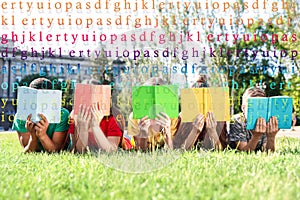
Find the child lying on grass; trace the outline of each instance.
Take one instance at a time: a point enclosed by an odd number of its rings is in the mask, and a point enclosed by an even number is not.
[[[12,129],[17,131],[20,143],[24,150],[24,152],[36,152],[43,151],[52,152],[56,152],[66,148],[67,144],[67,131],[69,127],[68,121],[69,113],[65,108],[61,108],[61,123],[54,123],[50,124],[45,116],[41,112],[40,116],[41,120],[39,122],[35,123],[31,121],[31,115],[28,116],[26,121],[16,119],[13,124]],[[52,89],[52,84],[50,80],[43,78],[38,78],[31,82],[29,87],[37,89]]]
[[[229,144],[232,148],[236,148],[243,151],[255,151],[259,150],[274,151],[275,149],[275,137],[279,130],[278,127],[278,120],[274,116],[270,118],[269,122],[266,122],[263,118],[259,118],[256,123],[256,126],[254,130],[246,130],[247,111],[248,101],[248,97],[265,97],[265,92],[261,88],[249,88],[244,92],[242,100],[242,109],[243,113],[234,116],[234,122],[230,125],[230,129],[229,133],[228,138],[230,144]]]

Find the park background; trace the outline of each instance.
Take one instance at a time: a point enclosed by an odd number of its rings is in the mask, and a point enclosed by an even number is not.
[[[131,14],[132,22],[128,25],[94,26],[87,28],[83,26],[53,26],[48,29],[41,25],[13,26],[1,26],[3,34],[8,33],[8,38],[12,30],[18,34],[24,34],[26,39],[22,45],[20,37],[18,43],[8,39],[8,43],[0,45],[1,52],[7,52],[7,56],[2,56],[0,63],[3,67],[0,75],[1,85],[0,91],[1,105],[1,118],[0,125],[6,130],[10,127],[16,112],[16,101],[17,87],[27,84],[36,77],[46,77],[55,82],[55,88],[63,90],[63,101],[62,106],[71,111],[73,104],[74,85],[88,79],[96,79],[102,84],[108,84],[112,85],[113,104],[119,108],[127,119],[132,108],[130,95],[133,86],[140,85],[151,77],[162,77],[169,84],[178,84],[180,88],[191,87],[201,73],[207,75],[209,86],[228,86],[230,91],[231,115],[241,112],[241,96],[245,89],[257,84],[265,89],[267,96],[287,95],[293,97],[296,114],[299,114],[300,79],[299,74],[299,55],[293,58],[291,52],[295,51],[299,52],[299,39],[293,41],[292,36],[299,38],[299,17],[298,1],[235,1],[242,5],[247,2],[250,8],[253,3],[257,3],[257,9],[247,9],[242,6],[235,10],[231,1],[208,1],[202,2],[202,8],[207,4],[209,9],[193,9],[185,10],[182,6],[179,10],[176,6],[169,8],[166,3],[165,9],[156,9],[152,14],[149,10],[135,12],[125,11],[104,10],[102,15],[95,15],[101,17],[105,15],[114,17]],[[109,40],[104,42],[78,41],[73,44],[69,42],[44,42],[28,42],[29,31],[38,34],[40,30],[45,36],[47,33],[56,34],[70,33],[96,35],[96,37],[102,34],[118,36],[118,40],[112,44]],[[135,50],[157,50],[161,53],[165,49],[169,50],[171,55],[176,47],[179,54],[175,57],[169,56],[147,57],[142,54],[136,58],[131,53]],[[142,18],[146,16],[156,19],[160,22],[156,28],[154,23],[135,28],[134,18]],[[186,19],[197,19],[201,22],[201,18],[218,20],[222,19],[227,20],[225,25],[221,26],[217,23],[210,24],[206,20],[204,24],[182,23]],[[146,32],[147,37],[146,41],[119,41],[122,34],[139,36]],[[89,57],[85,55],[79,56],[78,51],[87,49],[99,51],[100,55]],[[64,16],[63,7],[60,11],[46,11],[47,17]],[[25,17],[39,17],[43,15],[33,8],[30,13],[23,12]],[[183,41],[179,44],[179,35],[186,39],[190,33],[194,35],[194,42]],[[164,24],[162,19],[176,17],[176,24]],[[159,34],[165,34],[166,43],[160,44],[158,38]],[[199,57],[191,56],[191,48],[196,48],[199,52]],[[253,51],[258,51],[261,55],[254,57],[251,53],[245,54],[244,50]],[[93,15],[93,9],[90,14],[83,11],[79,14],[82,18]],[[189,50],[188,59],[183,59],[181,53],[185,50]],[[243,41],[242,34],[250,34],[250,41]],[[122,57],[123,50],[131,51],[130,57]],[[154,41],[149,41],[149,36],[152,31],[156,32]],[[225,3],[230,3],[230,7],[224,12],[221,7]],[[37,58],[30,56],[32,48],[38,52]],[[26,59],[22,59],[21,51],[28,51]],[[239,34],[239,40],[234,41],[231,34]],[[176,40],[168,40],[171,32],[176,36]],[[47,56],[50,50],[55,51],[55,57]],[[74,17],[75,10],[70,9],[68,15]],[[270,51],[267,57],[261,56],[263,51]],[[172,73],[172,66],[177,66],[177,73]],[[76,51],[74,58],[69,55],[69,51]],[[287,52],[288,56],[280,56],[280,51]],[[112,56],[106,56],[105,51],[112,51]],[[15,16],[16,20],[22,16],[15,15],[14,10],[10,14]],[[208,40],[208,34],[213,34],[214,39]],[[278,41],[271,40],[274,35],[278,36]],[[12,57],[14,48],[17,48],[16,56]],[[121,53],[117,57],[113,52],[117,50]],[[115,1],[125,6],[125,1]],[[270,17],[272,20],[272,24],[266,22]],[[249,19],[253,20],[250,25],[246,23]],[[57,56],[59,51],[63,51],[62,56]],[[272,4],[277,3],[275,12]],[[131,9],[135,5],[136,1],[131,3]],[[293,9],[285,5],[295,5]],[[195,41],[196,33],[200,41]],[[183,67],[187,68],[186,72],[182,73]],[[220,9],[211,9],[217,5]],[[242,51],[238,57],[236,51]],[[45,53],[45,58],[41,58],[42,53]],[[217,40],[218,34],[223,35]],[[103,7],[105,1],[100,1]],[[265,2],[267,7],[262,9]],[[227,33],[229,39],[224,38]],[[150,70],[155,66],[157,70]],[[179,1],[181,6],[185,3]],[[232,20],[231,26],[228,19]],[[253,40],[256,33],[257,39]],[[176,5],[177,1],[171,1]],[[230,51],[234,53],[226,55]],[[192,67],[196,68],[192,73]],[[210,51],[214,52],[212,57]],[[224,51],[221,56],[220,51]]]
[[[300,150],[299,139],[295,138],[278,138],[276,154],[268,155],[264,153],[250,154],[238,153],[234,150],[223,152],[212,152],[194,151],[182,153],[178,158],[171,161],[166,165],[161,163],[161,155],[156,157],[160,166],[153,166],[149,173],[136,173],[132,170],[116,170],[122,167],[114,165],[109,165],[100,158],[92,154],[80,155],[66,153],[62,155],[54,154],[22,154],[18,143],[16,134],[8,132],[0,135],[0,167],[1,175],[0,186],[3,190],[0,195],[0,199],[158,199],[299,199],[300,167],[298,159]],[[16,82],[20,84],[41,76],[38,70],[42,70],[43,76],[63,84],[56,84],[56,89],[62,89],[66,104],[64,106],[71,110],[73,94],[72,84],[80,82],[85,79],[96,79],[105,84],[111,84],[113,88],[113,102],[126,116],[131,112],[130,95],[132,86],[139,85],[152,76],[161,76],[170,84],[179,79],[190,87],[196,79],[199,74],[178,74],[181,76],[171,76],[171,74],[124,74],[124,66],[170,66],[174,65],[183,66],[188,62],[179,58],[173,59],[149,59],[141,57],[136,61],[130,58],[117,57],[113,58],[106,58],[103,54],[100,59],[84,58],[63,56],[62,58],[40,60],[36,58],[29,58],[24,61],[19,58],[1,57],[0,64],[8,67],[6,73],[1,73],[0,78],[1,84],[7,82],[8,89],[1,88],[0,95],[2,102],[7,99],[7,104],[1,106],[1,125],[5,130],[11,126],[11,120],[16,111],[15,105],[16,92],[9,83]],[[238,57],[234,56],[209,58],[199,62],[198,66],[204,66],[210,69],[214,66],[244,66],[248,68],[255,66],[266,66],[270,67],[285,66],[294,66],[295,72],[286,74],[280,73],[254,74],[250,72],[229,74],[231,72],[209,74],[209,83],[229,83],[231,102],[231,113],[240,113],[240,102],[242,93],[249,85],[250,81],[257,82],[261,80],[269,87],[271,83],[290,82],[292,87],[281,89],[278,83],[274,89],[266,88],[267,96],[286,95],[293,97],[296,113],[299,117],[300,80],[299,75],[299,58],[292,60],[288,57],[251,59],[246,57]],[[203,35],[207,34],[246,33],[290,35],[295,34],[299,37],[299,1],[294,1],[297,5],[296,11],[284,10],[273,12],[257,10],[257,12],[247,12],[242,9],[221,14],[212,10],[203,11],[191,10],[187,12],[176,9],[157,10],[153,15],[159,18],[163,15],[174,14],[178,19],[222,16],[263,18],[283,16],[292,19],[292,25],[287,25],[285,20],[281,26],[254,23],[251,27],[234,25],[220,27],[216,24],[210,28],[206,25],[198,27],[188,24],[179,24],[172,26],[162,26],[155,30],[186,34],[190,31],[200,31]],[[217,49],[221,47],[227,50],[247,49],[252,50],[274,49],[281,50],[300,50],[299,40],[294,43],[290,40],[282,42],[261,41],[251,42],[238,41],[234,44],[226,41],[212,42],[202,39],[203,47]],[[89,32],[95,30],[100,33],[140,31],[132,27],[124,27],[107,29],[94,27],[88,30],[66,27],[65,31],[73,31],[79,33]],[[32,46],[62,46],[66,44],[37,44],[27,43],[23,45],[10,43],[0,45],[1,52],[7,45],[11,51],[14,46],[29,50]],[[86,43],[65,47],[71,49],[90,48],[89,44],[97,49],[116,48],[107,44],[90,44]],[[35,67],[35,73],[11,73],[11,68],[15,66],[20,69],[25,64]],[[124,161],[123,165],[130,162],[129,155],[113,155],[109,158]],[[1,25],[1,32],[13,30],[22,32],[24,27],[9,27]],[[50,64],[64,70],[63,74],[50,74]],[[284,135],[297,137],[299,133],[299,126],[293,134],[280,132]],[[240,86],[246,84],[243,89],[235,89],[232,85],[232,79]],[[108,70],[98,71],[97,66],[109,66]],[[34,13],[22,13],[18,16],[34,16]],[[50,30],[44,28],[44,32],[56,32],[55,27]],[[84,72],[87,67],[91,67],[91,75]],[[153,43],[151,49],[159,48],[159,44]],[[177,43],[167,43],[171,47],[178,47]],[[82,73],[78,73],[78,62],[82,68]],[[125,87],[121,87],[123,82],[130,84]],[[90,15],[82,12],[81,16]],[[112,14],[107,11],[103,15]],[[46,14],[56,15],[56,12]],[[116,74],[113,69],[118,69]],[[179,48],[185,48],[184,44]],[[214,1],[204,1],[210,3]]]

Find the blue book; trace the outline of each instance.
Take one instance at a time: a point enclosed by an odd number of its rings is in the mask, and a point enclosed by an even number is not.
[[[291,97],[287,97],[279,96],[277,97],[273,97],[269,98],[269,108],[268,113],[269,119],[273,116],[277,117],[278,121],[278,125],[279,129],[290,129],[292,124],[292,118],[293,102]]]
[[[251,130],[255,129],[257,119],[261,117],[265,119],[267,122],[268,116],[268,98],[264,97],[250,97],[252,98],[248,98],[247,117],[247,130]]]
[[[272,116],[273,116],[277,117],[278,121],[278,128],[281,129],[289,129],[291,128],[292,120],[292,109],[293,105],[291,97],[281,96],[275,96],[277,97],[272,97],[268,98],[264,97],[252,97],[248,99],[247,118],[247,130],[251,130],[255,129],[257,119],[261,117],[265,119],[267,123]]]

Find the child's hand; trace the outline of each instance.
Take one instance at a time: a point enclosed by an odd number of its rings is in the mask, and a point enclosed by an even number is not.
[[[31,119],[32,114],[31,114],[29,115],[28,115],[25,126],[26,128],[30,134],[35,134],[35,130],[36,132],[35,127],[35,123],[32,122]]]
[[[194,128],[201,132],[204,126],[204,121],[205,123],[204,116],[202,114],[198,114],[193,123]]]
[[[79,133],[83,131],[86,132],[88,131],[88,127],[91,120],[91,115],[89,111],[89,109],[87,109],[85,105],[80,105],[79,107],[79,111],[77,116],[75,116],[75,126],[79,131]]]
[[[139,119],[138,125],[139,133],[139,137],[147,138],[148,136],[148,130],[150,126],[150,119],[149,121],[148,116],[145,116],[145,117],[140,120]]]
[[[46,135],[46,132],[48,128],[49,124],[48,120],[47,119],[43,114],[39,114],[39,115],[41,119],[36,125],[35,128],[37,137],[40,137]]]
[[[266,122],[264,118],[259,118],[256,123],[256,125],[255,129],[250,132],[254,133],[252,134],[256,136],[261,136],[266,133]]]
[[[155,119],[157,123],[161,125],[163,128],[168,130],[169,128],[170,130],[171,125],[171,121],[169,117],[166,113],[161,112],[159,113],[158,113]]]
[[[100,126],[100,122],[101,122],[104,116],[104,114],[103,114],[101,109],[100,108],[99,103],[95,104],[94,103],[92,107],[91,105],[92,120],[91,123],[92,127],[98,127]]]
[[[266,129],[266,133],[267,137],[275,137],[279,130],[278,127],[278,122],[277,118],[273,116],[273,118],[272,116],[267,124]]]
[[[167,114],[162,112],[161,112],[157,114],[156,119],[155,119],[158,124],[163,127],[164,130],[165,128],[166,135],[168,138],[172,138],[171,131],[171,120]]]
[[[212,112],[208,112],[206,116],[206,128],[208,132],[215,131],[216,131],[217,123],[214,116]]]

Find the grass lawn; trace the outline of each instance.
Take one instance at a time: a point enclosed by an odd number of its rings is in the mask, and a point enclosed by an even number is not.
[[[134,160],[133,153],[119,153],[115,155],[105,155],[97,156],[89,154],[85,155],[76,155],[70,153],[56,154],[23,154],[19,145],[16,134],[0,134],[0,199],[252,199],[300,199],[300,139],[280,138],[277,141],[278,148],[276,153],[269,155],[262,153],[253,154],[237,153],[233,151],[221,152],[198,152],[194,151],[182,153],[170,160],[170,164],[158,170],[146,173],[127,173],[107,167],[100,161],[109,159],[113,160],[115,168],[121,168],[122,163],[126,166]],[[158,155],[139,154],[135,156],[157,158],[156,164],[168,160],[170,156]],[[140,163],[138,170],[144,164]]]

